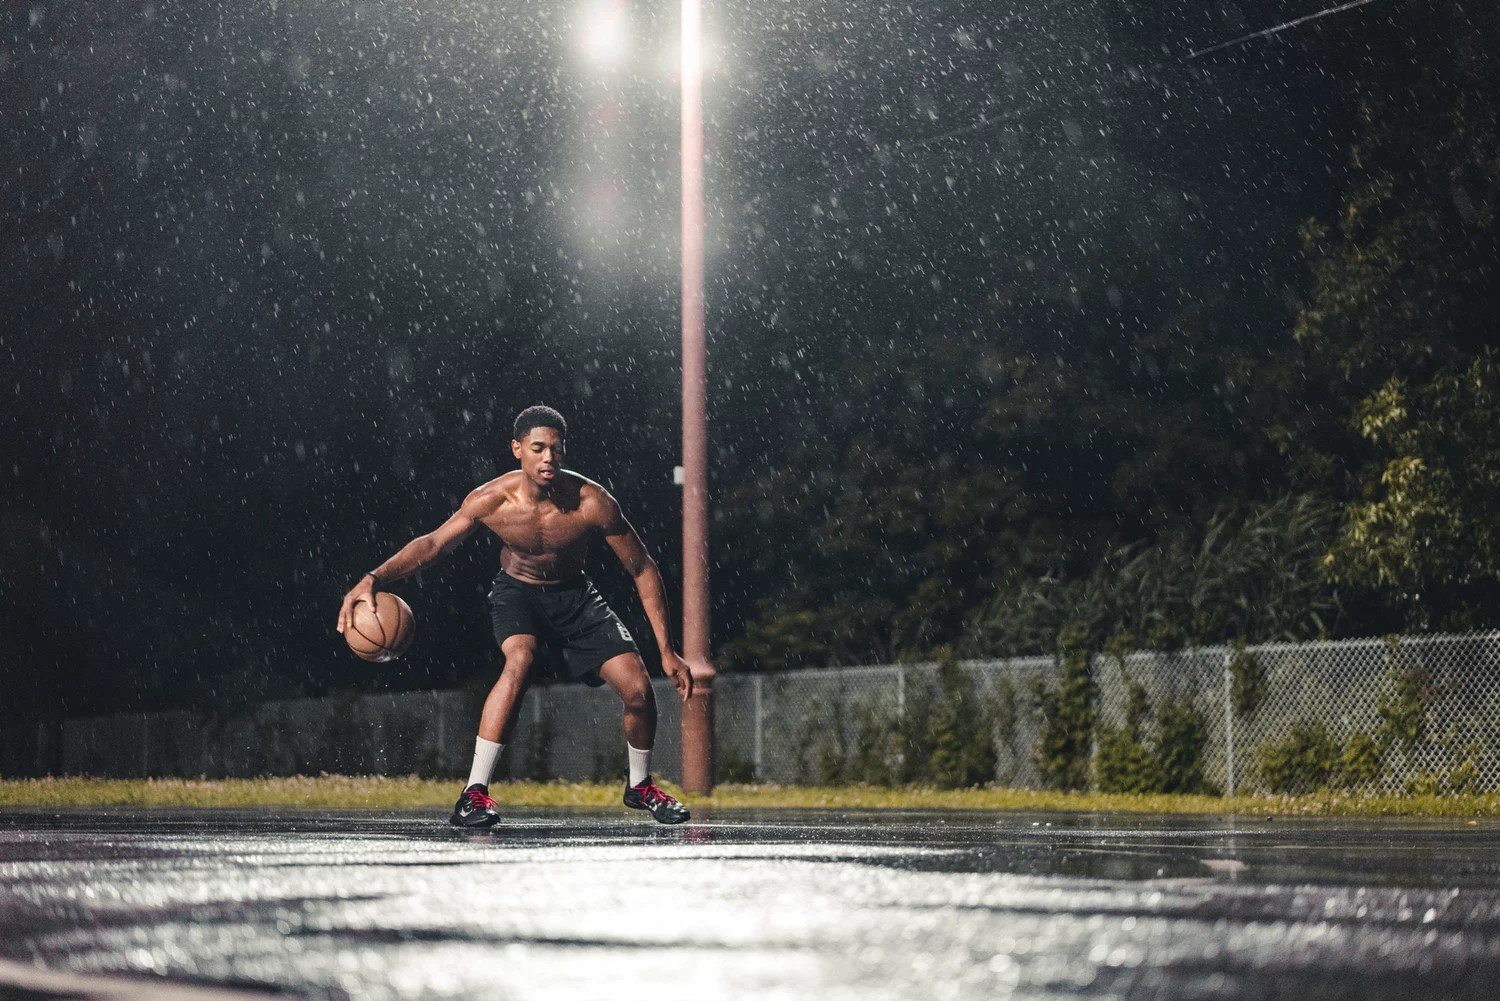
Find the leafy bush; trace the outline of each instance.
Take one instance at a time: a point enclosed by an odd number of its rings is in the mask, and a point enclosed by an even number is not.
[[[1020,708],[1016,688],[1009,678],[1001,677],[995,681],[990,701],[991,720],[995,740],[1013,748],[1017,737],[1016,727],[1020,719]]]
[[[846,771],[842,747],[836,740],[818,744],[814,765],[815,785],[828,786],[841,784],[845,778]]]
[[[1420,773],[1408,781],[1406,788],[1407,794],[1422,795],[1464,795],[1476,793],[1480,788],[1479,758],[1484,752],[1482,742],[1472,741],[1461,744],[1457,733],[1450,732],[1436,742],[1443,759],[1451,764],[1447,768]]]
[[[1097,784],[1100,791],[1146,793],[1159,791],[1160,779],[1156,756],[1146,743],[1145,730],[1152,715],[1145,687],[1124,674],[1122,680],[1126,692],[1125,725],[1119,729],[1108,727],[1101,728],[1096,763]]]
[[[933,732],[929,724],[939,694],[935,684],[907,681],[905,712],[892,726],[895,749],[892,784],[902,785],[928,781],[933,753]]]
[[[997,763],[991,714],[976,693],[972,677],[960,667],[950,649],[939,662],[938,675],[939,695],[928,722],[932,752],[930,771],[931,782],[941,788],[965,788],[993,782]]]
[[[828,784],[830,772],[836,777],[842,769],[842,723],[843,701],[836,698],[828,707],[834,718],[831,724],[818,713],[810,710],[803,719],[792,749],[792,757],[797,761],[799,777],[805,782]]]
[[[1231,682],[1231,695],[1234,712],[1240,716],[1249,716],[1259,707],[1266,693],[1266,670],[1256,656],[1248,651],[1242,639],[1235,643],[1229,663]]]
[[[730,784],[749,784],[759,781],[754,762],[747,756],[739,752],[733,747],[719,749],[714,763],[718,782]]]
[[[1113,793],[1153,793],[1159,791],[1160,780],[1156,765],[1156,757],[1148,746],[1128,733],[1125,729],[1107,728],[1100,736],[1097,763],[1097,783],[1099,791]]]
[[[856,706],[854,717],[854,742],[845,758],[844,773],[845,779],[859,784],[889,786],[896,784],[901,757],[901,748],[898,725],[888,716],[867,705]]]
[[[1457,763],[1449,772],[1445,783],[1447,792],[1456,795],[1466,795],[1478,792],[1480,779],[1479,767],[1475,753],[1470,753]]]
[[[1321,724],[1300,723],[1293,726],[1284,738],[1263,743],[1254,752],[1256,767],[1262,779],[1271,791],[1279,793],[1304,793],[1328,786],[1333,773],[1334,764],[1340,753],[1339,745]]]
[[[862,702],[851,709],[842,697],[829,702],[827,714],[810,714],[804,721],[796,752],[802,763],[802,774],[821,786],[851,783],[873,785],[891,785],[897,782],[901,742],[901,722]],[[845,735],[853,729],[852,739],[845,741]]]
[[[910,686],[904,714],[898,718],[868,705],[855,706],[853,714],[841,699],[830,705],[831,718],[808,718],[797,751],[803,762],[803,773],[821,784],[853,783],[886,786],[921,784],[950,789],[971,787],[993,782],[997,765],[994,706],[979,696],[971,676],[947,649],[941,651],[935,684]],[[852,740],[843,738],[852,731]]]
[[[1262,778],[1271,791],[1281,793],[1303,793],[1324,788],[1352,788],[1371,785],[1378,781],[1384,765],[1388,744],[1363,730],[1352,733],[1341,743],[1320,724],[1300,723],[1292,727],[1285,738],[1261,745],[1256,751],[1256,764]]]
[[[1352,734],[1346,739],[1335,766],[1334,780],[1337,785],[1347,788],[1373,784],[1378,779],[1384,763],[1386,748],[1370,734],[1360,731]]]
[[[1201,793],[1209,791],[1203,773],[1202,758],[1208,737],[1204,719],[1190,700],[1182,699],[1163,706],[1159,714],[1157,739],[1155,749],[1156,772],[1159,777],[1159,791],[1167,793]]]
[[[1391,688],[1382,698],[1377,710],[1382,722],[1382,736],[1386,742],[1399,745],[1408,751],[1424,738],[1426,732],[1427,692],[1429,681],[1427,671],[1419,665],[1407,666],[1402,663],[1398,645],[1394,640],[1391,644]]]
[[[1121,675],[1126,697],[1124,727],[1118,728],[1101,727],[1096,765],[1098,790],[1106,792],[1165,793],[1201,793],[1209,791],[1202,771],[1202,756],[1208,740],[1206,724],[1195,706],[1187,699],[1168,703],[1154,712],[1145,688],[1127,675]]]
[[[1459,740],[1450,735],[1434,739],[1428,728],[1428,707],[1431,696],[1431,678],[1425,667],[1407,662],[1398,637],[1388,641],[1390,667],[1385,690],[1376,708],[1380,723],[1374,732],[1355,731],[1341,743],[1320,725],[1298,724],[1282,740],[1270,742],[1257,749],[1256,757],[1261,776],[1272,791],[1297,793],[1325,787],[1354,788],[1374,785],[1380,780],[1392,747],[1411,752],[1419,745],[1438,748],[1450,766],[1419,774],[1407,782],[1407,792],[1417,794],[1463,793],[1476,787],[1479,774],[1474,747],[1457,747]]]
[[[1080,629],[1068,628],[1059,638],[1060,679],[1056,688],[1038,680],[1033,689],[1041,722],[1039,737],[1034,752],[1038,769],[1047,787],[1066,790],[1082,790],[1089,786],[1090,761],[1097,714],[1097,687],[1090,670],[1090,661]]]

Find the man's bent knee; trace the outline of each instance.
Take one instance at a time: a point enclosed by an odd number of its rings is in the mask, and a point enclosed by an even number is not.
[[[649,684],[644,683],[638,686],[631,686],[621,690],[619,694],[627,711],[643,713],[654,709],[654,701]]]
[[[620,687],[619,693],[627,711],[635,713],[654,713],[655,709],[654,693],[643,667],[638,675],[630,679]]]
[[[600,667],[600,675],[620,697],[628,713],[648,713],[654,710],[654,700],[650,683],[644,664],[638,654],[631,653],[618,656],[607,661]]]
[[[524,687],[528,684],[533,664],[533,654],[529,651],[518,651],[505,656],[502,663],[500,674],[495,683],[495,687],[507,686]]]
[[[528,668],[534,660],[536,652],[536,643],[533,638],[516,636],[507,640],[501,647],[503,666],[508,669],[513,665],[519,668]]]

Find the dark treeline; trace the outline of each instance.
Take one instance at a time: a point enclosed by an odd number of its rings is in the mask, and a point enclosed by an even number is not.
[[[1469,629],[1496,624],[1496,334],[1497,62],[1491,54],[1497,17],[1460,8],[1359,32],[1365,56],[1338,63],[1358,82],[1333,89],[1348,102],[1350,140],[1337,146],[1333,200],[1272,241],[1259,267],[1247,267],[1233,235],[1188,222],[1168,232],[1185,246],[1139,240],[1155,213],[1133,203],[1082,263],[995,261],[988,294],[933,312],[883,354],[849,353],[821,379],[847,433],[820,443],[811,469],[790,463],[733,493],[729,547],[768,595],[730,649],[759,666],[920,656],[945,643],[977,655],[1048,650],[1064,625],[1083,624],[1094,642],[1134,645],[1358,635],[1404,629]],[[1297,170],[1274,157],[1257,159],[1249,170]]]
[[[1500,470],[1496,337],[1500,66],[1491,53],[1500,25],[1492,11],[1461,7],[1373,26],[1321,50],[1337,71],[1351,135],[1336,147],[1332,200],[1271,241],[1258,267],[1248,267],[1234,232],[1203,233],[1202,219],[1153,234],[1156,206],[1118,205],[1119,219],[1081,265],[997,256],[984,294],[936,306],[879,354],[849,352],[817,373],[825,398],[837,401],[839,437],[816,442],[814,463],[768,461],[770,473],[731,492],[725,548],[764,598],[728,648],[734,661],[766,667],[924,656],[943,644],[976,656],[1051,650],[1062,631],[1113,648],[1489,627],[1497,622],[1495,487]],[[1251,148],[1246,171],[1302,169]],[[771,439],[800,457],[796,420]],[[1203,154],[1174,147],[1162,160]]]
[[[1066,626],[1104,643],[1158,645],[1495,625],[1496,356],[1497,20],[1491,4],[1374,8],[1184,64],[1181,54],[1306,10],[1286,2],[1246,15],[1136,4],[1048,11],[958,3],[905,8],[786,2],[717,12],[718,67],[710,78],[716,639],[730,668],[761,669],[922,656],[946,644],[971,654],[1047,650]],[[0,567],[9,719],[163,704],[222,708],[288,693],[459,684],[494,672],[481,595],[494,566],[494,541],[476,541],[401,589],[418,611],[419,642],[407,659],[376,671],[346,655],[331,628],[339,596],[357,574],[445,516],[469,488],[508,466],[508,421],[525,404],[552,402],[574,422],[570,464],[615,490],[672,578],[676,562],[675,124],[670,74],[644,69],[590,83],[565,16],[523,4],[353,5],[327,0],[225,4],[184,0],[125,11],[39,3],[12,15],[0,55],[0,120],[14,165],[1,179]],[[671,41],[673,25],[642,9],[633,37]],[[628,584],[601,559],[603,584],[629,618]]]

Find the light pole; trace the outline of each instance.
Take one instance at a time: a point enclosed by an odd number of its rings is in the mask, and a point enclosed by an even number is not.
[[[682,352],[683,653],[694,680],[694,695],[682,706],[682,784],[688,792],[710,793],[713,785],[713,681],[709,630],[706,369],[704,284],[704,228],[703,149],[701,102],[702,61],[700,0],[681,0],[681,306]]]

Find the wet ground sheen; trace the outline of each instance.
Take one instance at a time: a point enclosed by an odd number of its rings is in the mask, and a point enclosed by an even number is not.
[[[1500,989],[1500,823],[947,813],[704,810],[691,823],[674,829],[616,812],[525,811],[488,832],[456,832],[431,815],[246,811],[0,811],[0,957],[80,972],[126,972],[324,997],[900,999],[919,998],[1496,998]]]

